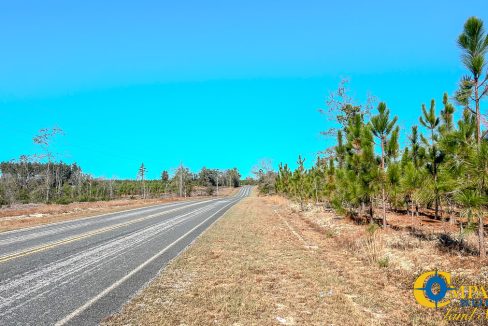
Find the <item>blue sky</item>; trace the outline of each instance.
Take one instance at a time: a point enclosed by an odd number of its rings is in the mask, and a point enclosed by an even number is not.
[[[443,92],[453,93],[458,80],[465,72],[460,62],[456,40],[466,19],[474,14],[488,22],[488,2],[480,1],[179,1],[21,1],[0,1],[0,140],[0,161],[39,151],[31,139],[40,128],[59,126],[66,132],[53,146],[61,160],[78,162],[86,172],[105,177],[134,178],[141,162],[145,162],[150,177],[158,178],[162,170],[177,166],[180,161],[194,170],[204,166],[215,168],[238,167],[245,176],[261,157],[293,164],[300,153],[312,162],[317,152],[332,144],[332,140],[318,135],[331,124],[316,111],[325,107],[326,94],[334,90],[342,77],[349,76],[353,95],[362,101],[368,92],[387,102],[393,114],[398,115],[404,138],[412,124],[417,122],[421,105],[435,98],[440,105]]]

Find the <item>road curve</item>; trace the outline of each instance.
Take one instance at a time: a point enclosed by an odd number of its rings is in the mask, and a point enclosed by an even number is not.
[[[105,317],[119,310],[121,306],[158,273],[170,260],[176,256],[227,210],[250,193],[251,187],[245,186],[233,197],[206,200],[179,202],[142,208],[42,226],[0,233],[0,325],[96,325]]]

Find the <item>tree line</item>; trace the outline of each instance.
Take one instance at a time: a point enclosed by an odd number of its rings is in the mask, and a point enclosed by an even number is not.
[[[265,193],[276,192],[294,199],[302,206],[310,202],[323,203],[337,211],[387,227],[387,209],[408,215],[417,222],[420,213],[433,218],[458,225],[461,234],[477,230],[480,257],[485,257],[484,222],[488,206],[488,141],[485,116],[481,112],[481,102],[488,93],[488,75],[486,71],[486,55],[488,48],[488,39],[481,20],[472,16],[466,22],[457,43],[462,52],[461,59],[468,72],[460,81],[458,89],[451,98],[446,93],[440,106],[433,100],[420,108],[418,124],[414,125],[409,132],[407,144],[401,149],[399,144],[400,128],[386,103],[381,102],[373,107],[374,99],[358,105],[348,95],[346,80],[328,99],[328,113],[332,115],[338,127],[325,133],[335,133],[336,144],[319,156],[311,168],[304,168],[305,159],[299,156],[296,169],[292,170],[285,164],[280,164],[278,172],[263,171],[259,177],[261,191]],[[461,111],[460,117],[455,121],[454,114],[457,109]]]
[[[97,178],[83,172],[77,163],[69,164],[61,162],[31,162],[24,156],[18,160],[0,163],[0,205],[9,205],[15,203],[52,203],[65,204],[73,202],[81,202],[103,200],[109,200],[127,197],[132,199],[139,198],[150,198],[179,196],[184,197],[210,195],[218,194],[218,187],[240,187],[240,174],[237,168],[223,170],[203,168],[197,173],[193,173],[187,167],[181,166],[175,169],[171,175],[168,171],[162,171],[160,180],[145,180],[146,167],[142,164],[137,173],[137,179],[128,180]]]
[[[16,203],[52,203],[65,204],[73,202],[80,202],[106,200],[121,198],[149,198],[179,196],[184,197],[199,195],[218,195],[219,187],[240,187],[241,175],[237,168],[222,170],[203,167],[199,172],[195,173],[181,164],[170,173],[166,170],[161,172],[160,180],[148,180],[146,176],[147,169],[143,162],[135,174],[137,178],[130,180],[96,178],[89,174],[83,172],[81,168],[77,163],[69,164],[57,161],[56,156],[50,149],[53,138],[63,134],[62,129],[56,128],[41,129],[38,135],[33,138],[34,143],[39,144],[42,149],[41,153],[29,156],[23,155],[18,159],[0,163],[0,205],[10,205]]]

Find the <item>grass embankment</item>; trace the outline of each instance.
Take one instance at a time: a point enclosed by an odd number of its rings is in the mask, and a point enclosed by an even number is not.
[[[404,325],[443,325],[443,311],[423,308],[414,301],[412,285],[418,274],[437,268],[450,271],[464,278],[478,277],[479,270],[476,257],[465,257],[440,250],[435,240],[423,239],[403,231],[378,230],[373,234],[364,226],[356,225],[321,209],[301,213],[288,201],[278,197],[251,197],[245,199],[233,208],[187,250],[170,264],[163,272],[116,315],[105,320],[104,325]]]
[[[84,202],[81,203],[77,202],[64,205],[58,204],[22,204],[14,205],[0,209],[0,232],[34,226],[70,220],[131,209],[139,208],[147,206],[186,200],[210,198],[215,197],[199,196],[186,198],[174,197],[170,198],[138,199],[119,199],[108,201]],[[219,190],[219,196],[227,196],[235,194],[238,190],[235,188],[223,188]]]

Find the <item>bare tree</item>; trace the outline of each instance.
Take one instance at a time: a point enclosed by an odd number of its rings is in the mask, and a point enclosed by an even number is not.
[[[328,120],[333,121],[338,123],[342,129],[346,127],[348,122],[353,115],[357,114],[361,114],[365,116],[369,116],[377,101],[376,97],[370,94],[367,94],[367,99],[365,104],[358,104],[350,94],[349,83],[350,82],[348,78],[343,78],[340,82],[338,88],[334,91],[329,93],[329,95],[326,101],[326,105],[327,109],[319,109],[318,111],[322,114],[326,115]],[[331,128],[320,133],[323,135],[328,136],[336,136],[338,128]]]
[[[220,171],[217,170],[216,173],[216,196],[219,196],[219,177]]]
[[[275,192],[275,186],[276,174],[273,170],[272,161],[269,159],[261,159],[258,165],[254,166],[251,171],[255,176],[258,182],[258,187],[261,193],[266,194],[270,194]]]
[[[180,162],[179,173],[179,196],[182,197],[183,195],[183,166],[182,162]]]
[[[44,153],[38,156],[39,158],[43,159],[47,159],[47,163],[45,183],[46,187],[46,194],[45,198],[46,202],[49,202],[50,198],[51,174],[50,168],[51,164],[54,159],[54,155],[50,148],[53,138],[57,135],[63,135],[64,133],[62,129],[57,127],[49,128],[40,130],[38,135],[33,138],[34,143],[40,145]]]
[[[273,171],[272,162],[272,160],[270,159],[264,158],[259,160],[258,164],[253,167],[251,171],[256,177],[258,177],[263,174],[265,174],[268,172]]]
[[[110,199],[112,200],[114,196],[114,183],[115,181],[113,176],[112,178],[108,180],[109,196]]]

